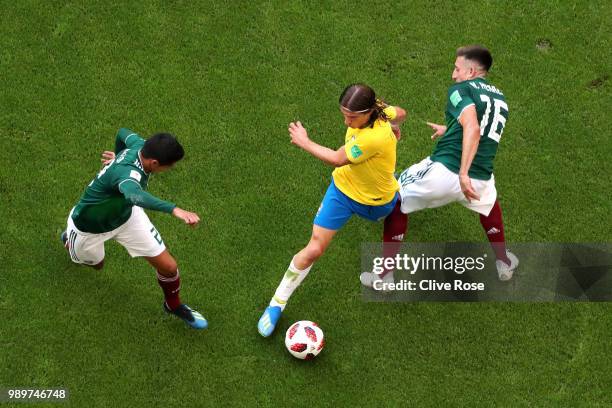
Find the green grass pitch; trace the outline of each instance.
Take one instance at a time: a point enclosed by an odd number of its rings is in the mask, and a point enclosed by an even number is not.
[[[612,406],[612,309],[609,303],[543,304],[366,304],[359,295],[360,243],[379,240],[382,226],[353,218],[293,297],[274,338],[261,339],[255,325],[293,254],[307,242],[313,217],[329,181],[331,169],[289,144],[287,123],[301,119],[313,139],[332,148],[341,145],[345,129],[336,102],[344,84],[365,81],[389,102],[403,106],[410,112],[398,150],[398,170],[424,158],[433,148],[424,120],[441,122],[456,47],[471,43],[487,44],[495,59],[490,78],[506,95],[511,114],[499,149],[495,172],[509,242],[611,242],[611,67],[612,9],[607,1],[550,2],[346,2],[32,1],[0,2],[0,218],[0,387],[66,386],[71,392],[69,406],[183,407],[206,406]],[[209,318],[210,329],[199,333],[161,312],[162,297],[151,268],[142,260],[132,260],[118,244],[108,244],[105,270],[95,271],[73,265],[57,240],[69,211],[99,168],[99,152],[112,147],[115,131],[124,125],[147,135],[163,129],[177,134],[186,148],[186,159],[172,172],[152,178],[149,191],[199,213],[204,221],[193,231],[169,215],[150,215],[178,262],[183,276],[182,298]],[[418,213],[411,217],[407,242],[484,241],[476,216],[458,205]],[[293,320],[315,319],[325,331],[328,347],[312,363],[293,360],[283,347],[284,331]]]

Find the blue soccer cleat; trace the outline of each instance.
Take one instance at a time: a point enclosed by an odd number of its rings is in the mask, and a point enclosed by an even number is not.
[[[68,238],[67,235],[67,231],[63,231],[60,236],[60,239],[65,248],[66,246],[67,248],[67,242]]]
[[[264,337],[268,337],[272,334],[281,315],[282,311],[279,306],[268,306],[265,310],[258,323],[258,330],[260,334]]]
[[[170,310],[165,301],[163,305],[165,311],[168,313],[173,314],[180,318],[193,328],[196,329],[206,329],[208,326],[207,320],[198,312],[192,309],[188,306],[182,303],[178,308],[174,310]]]

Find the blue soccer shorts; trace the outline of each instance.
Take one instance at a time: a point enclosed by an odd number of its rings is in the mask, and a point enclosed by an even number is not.
[[[339,230],[350,219],[353,213],[371,221],[378,221],[383,219],[390,214],[399,198],[399,192],[395,196],[389,203],[379,206],[374,206],[362,204],[357,202],[346,195],[337,188],[332,178],[331,182],[324,197],[320,207],[314,219],[314,224],[332,230]]]

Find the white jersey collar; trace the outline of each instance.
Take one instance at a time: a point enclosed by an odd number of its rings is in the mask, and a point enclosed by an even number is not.
[[[149,173],[144,170],[144,167],[142,163],[141,152],[141,150],[138,150],[137,157],[137,159],[134,164],[135,164],[146,174],[144,175],[149,175]]]

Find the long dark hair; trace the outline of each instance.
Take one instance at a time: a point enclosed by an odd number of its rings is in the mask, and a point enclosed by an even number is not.
[[[339,98],[339,104],[348,111],[355,112],[365,112],[370,110],[372,111],[368,122],[368,126],[373,127],[374,122],[379,119],[387,122],[388,118],[384,111],[387,106],[382,100],[377,98],[373,89],[367,85],[362,83],[355,83],[346,87]]]

